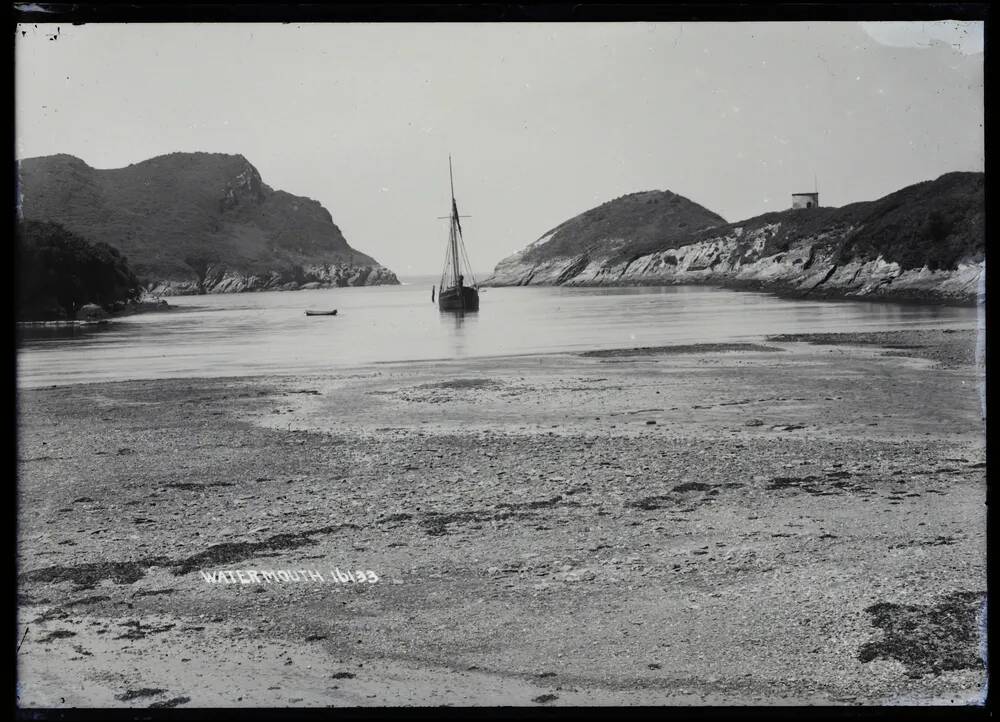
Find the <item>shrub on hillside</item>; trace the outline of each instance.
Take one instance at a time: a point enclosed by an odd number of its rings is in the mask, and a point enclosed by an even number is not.
[[[55,223],[22,220],[17,227],[17,304],[16,319],[21,320],[45,320],[59,318],[73,318],[80,307],[88,303],[95,303],[110,311],[115,304],[139,299],[141,285],[120,252],[106,243],[91,243]]]

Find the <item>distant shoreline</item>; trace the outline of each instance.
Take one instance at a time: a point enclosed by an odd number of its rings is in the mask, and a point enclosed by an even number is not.
[[[938,306],[972,308],[985,304],[984,298],[979,294],[956,297],[948,297],[916,291],[908,294],[890,295],[853,295],[841,293],[832,289],[820,291],[778,287],[759,281],[729,281],[685,279],[683,283],[666,281],[658,282],[653,278],[635,282],[610,282],[579,284],[533,283],[525,284],[514,284],[481,282],[477,285],[481,290],[491,288],[571,288],[575,289],[614,288],[710,287],[726,290],[768,294],[781,299],[804,301],[836,301],[886,304]],[[283,292],[375,287],[382,285],[397,285],[407,287],[418,287],[424,282],[428,287],[437,285],[438,276],[421,277],[417,276],[399,280],[398,284],[379,284],[352,286],[325,285],[307,288],[250,288],[234,291],[218,291],[162,294],[151,298],[167,298],[179,296],[223,296],[278,291]]]
[[[850,295],[831,289],[821,291],[813,290],[802,290],[770,284],[760,280],[732,281],[685,279],[683,283],[667,281],[658,282],[654,279],[644,279],[640,282],[610,282],[577,284],[535,283],[524,284],[482,283],[481,288],[545,287],[552,288],[619,288],[708,287],[740,292],[761,293],[788,300],[813,301],[860,302],[912,306],[917,305],[974,308],[985,304],[985,300],[979,292],[957,298],[920,292],[904,293],[897,295]]]
[[[100,308],[101,315],[90,318],[58,319],[17,319],[15,323],[17,328],[69,328],[105,325],[116,319],[140,314],[172,311],[176,310],[177,306],[170,305],[165,299],[150,299],[126,303],[122,308],[110,311]],[[85,304],[77,313],[83,311],[86,306],[97,306],[97,304]]]

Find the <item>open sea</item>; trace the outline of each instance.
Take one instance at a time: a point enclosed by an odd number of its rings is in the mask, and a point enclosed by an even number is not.
[[[483,288],[480,312],[463,316],[439,312],[430,295],[436,277],[401,279],[405,285],[173,297],[167,299],[176,309],[125,317],[72,336],[51,334],[19,341],[17,356],[18,385],[22,388],[114,380],[322,373],[332,369],[382,362],[464,358],[708,342],[760,340],[767,334],[977,327],[977,309],[854,301],[785,300],[766,294],[693,286],[605,288],[538,287]],[[337,308],[337,317],[306,317],[305,310],[328,310]]]

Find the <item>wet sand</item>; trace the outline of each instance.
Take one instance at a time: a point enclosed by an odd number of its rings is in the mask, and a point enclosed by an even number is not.
[[[861,334],[804,338],[772,337],[758,343],[370,366],[313,377],[142,381],[23,390],[19,395],[19,701],[22,706],[209,706],[685,704],[968,704],[978,701],[984,681],[978,627],[986,585],[985,451],[973,333],[920,331],[902,340]],[[298,570],[318,572],[324,580],[208,583],[201,572]],[[335,582],[334,570],[374,571],[378,582]]]

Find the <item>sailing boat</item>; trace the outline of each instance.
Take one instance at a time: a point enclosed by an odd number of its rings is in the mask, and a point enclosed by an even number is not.
[[[440,311],[479,311],[479,291],[463,243],[460,219],[454,194],[454,186],[451,159],[449,155],[449,173],[451,184],[452,205],[450,219],[450,228],[448,244],[445,256],[445,263],[439,285],[438,303]],[[468,275],[462,272],[464,266]],[[467,279],[471,280],[471,285],[467,284]]]

